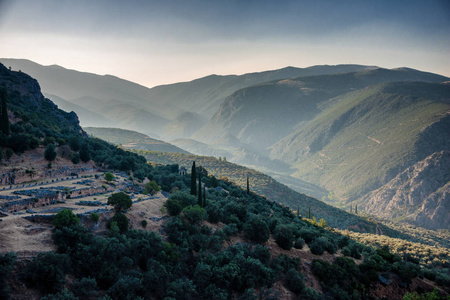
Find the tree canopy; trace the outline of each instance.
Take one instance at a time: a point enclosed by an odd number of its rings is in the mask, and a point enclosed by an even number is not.
[[[130,197],[126,194],[122,192],[118,192],[120,193],[115,193],[111,195],[108,199],[107,204],[110,205],[114,206],[115,210],[119,212],[128,209],[132,206],[132,201]]]

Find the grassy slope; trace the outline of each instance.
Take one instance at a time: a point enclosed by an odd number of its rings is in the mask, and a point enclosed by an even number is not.
[[[144,134],[139,133],[135,131],[126,130],[117,128],[107,128],[91,127],[87,127],[83,129],[89,134],[93,136],[97,137],[115,144],[119,144],[126,148],[131,148],[141,150],[147,150],[169,152],[175,152],[188,154],[188,152],[180,148],[160,140],[153,139]]]
[[[423,128],[443,117],[442,113],[449,109],[449,104],[435,100],[440,96],[448,94],[450,87],[436,84],[400,83],[398,84],[381,84],[334,99],[335,104],[326,109],[305,127],[292,134],[273,147],[272,154],[294,164],[297,170],[295,175],[304,180],[319,184],[336,193],[340,199],[354,199],[377,187],[390,176],[400,171],[414,159],[414,144]],[[430,89],[429,95],[433,95],[431,90],[438,90],[438,97],[421,98],[423,88]],[[403,94],[408,86],[410,95]]]

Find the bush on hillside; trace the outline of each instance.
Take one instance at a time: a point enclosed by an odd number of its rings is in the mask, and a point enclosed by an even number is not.
[[[75,225],[77,225],[80,221],[79,219],[71,210],[67,209],[63,209],[55,215],[54,219],[52,223],[56,228],[69,227]]]
[[[243,231],[245,235],[246,238],[254,241],[258,243],[263,243],[267,241],[269,239],[270,235],[270,231],[268,226],[261,216],[257,215],[252,215],[249,219],[243,226]]]

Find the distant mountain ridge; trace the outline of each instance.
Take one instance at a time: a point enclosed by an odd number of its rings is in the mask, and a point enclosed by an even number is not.
[[[300,77],[269,82],[242,89],[229,96],[221,105],[218,111],[204,127],[195,134],[193,138],[206,143],[216,143],[224,134],[229,133],[243,143],[251,145],[264,150],[281,138],[291,133],[296,125],[301,122],[307,122],[313,119],[321,110],[320,104],[339,95],[360,89],[380,82],[409,81],[443,82],[449,78],[438,75],[407,69],[401,69],[391,70],[378,68],[364,71],[329,75]]]
[[[0,58],[0,61],[16,70],[21,70],[38,79],[44,93],[55,96],[101,115],[116,127],[140,131],[155,136],[163,136],[165,127],[180,114],[187,112],[197,113],[207,119],[213,115],[223,100],[232,93],[242,88],[267,81],[298,76],[336,73],[367,69],[371,67],[357,65],[317,66],[302,69],[290,67],[278,70],[240,75],[212,75],[191,81],[159,86],[150,89],[141,85],[109,75],[100,75],[66,69],[57,65],[43,66],[28,60]],[[92,120],[89,115],[81,114],[80,121],[83,126],[99,126],[97,120]],[[113,113],[119,108],[125,111],[127,116],[122,118]],[[171,136],[171,138],[185,138],[189,136]],[[109,123],[102,126],[110,126]]]

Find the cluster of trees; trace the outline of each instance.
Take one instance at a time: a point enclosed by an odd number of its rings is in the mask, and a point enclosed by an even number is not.
[[[306,299],[332,298],[337,299],[363,298],[369,292],[373,282],[378,282],[380,273],[386,276],[393,273],[407,284],[417,275],[436,280],[440,284],[449,283],[440,275],[423,271],[416,262],[391,253],[387,247],[377,249],[357,243],[346,236],[328,230],[299,217],[287,207],[277,204],[226,181],[208,175],[201,177],[208,197],[203,208],[198,203],[198,198],[190,193],[191,177],[178,175],[178,165],[151,167],[148,175],[160,186],[167,186],[171,190],[179,190],[171,195],[165,205],[171,217],[164,227],[165,241],[158,233],[134,230],[130,230],[125,211],[132,204],[125,194],[113,194],[107,202],[115,206],[117,213],[109,220],[110,228],[107,236],[95,236],[79,223],[78,218],[70,211],[62,211],[55,218],[54,224],[56,228],[53,237],[57,251],[39,254],[23,269],[21,277],[28,286],[36,288],[47,299],[58,297],[65,299],[101,298],[106,299],[172,298],[179,299],[228,299],[233,296],[242,299],[267,299],[281,296],[272,287],[275,282],[279,281],[294,294]],[[318,255],[312,266],[313,273],[321,282],[323,295],[305,286],[300,260],[284,255],[274,257],[264,244],[271,236],[282,249],[301,248],[307,244],[313,254]],[[13,257],[9,255],[7,259],[0,258],[0,275],[7,279]],[[327,252],[336,253],[339,248],[344,257],[338,257],[331,263],[321,260],[319,255]],[[248,242],[226,247],[228,239],[241,232]],[[223,229],[214,229],[205,225],[202,219],[212,223],[223,223]],[[69,284],[64,280],[69,274],[75,280]],[[353,258],[364,260],[359,266],[355,264]],[[201,168],[196,168],[195,173],[204,172]],[[2,289],[8,290],[7,284]],[[61,290],[64,285],[68,290]]]
[[[292,208],[297,210],[300,216],[306,216],[312,220],[314,216],[318,220],[322,219],[326,220],[329,226],[342,229],[348,228],[355,231],[375,233],[377,226],[381,227],[384,233],[390,236],[396,236],[398,232],[375,222],[330,206],[324,203],[300,193],[295,192],[284,185],[279,183],[269,176],[260,172],[223,160],[218,159],[210,156],[201,156],[189,154],[139,150],[132,150],[133,152],[144,156],[150,161],[163,164],[178,164],[182,166],[190,166],[193,161],[207,169],[210,174],[216,176],[217,178],[231,181],[243,188],[247,188],[274,201],[277,201]],[[247,177],[250,177],[251,182],[247,182]],[[198,173],[196,177],[198,180]]]

